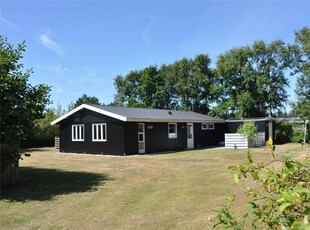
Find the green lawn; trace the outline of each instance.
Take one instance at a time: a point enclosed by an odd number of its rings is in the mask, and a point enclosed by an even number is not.
[[[161,154],[121,157],[90,155],[66,154],[58,153],[49,147],[42,149],[31,149],[31,158],[25,158],[20,165],[20,181],[18,186],[2,191],[2,200],[0,200],[0,229],[7,229],[206,229],[208,225],[208,218],[215,213],[211,210],[218,209],[225,201],[225,197],[233,194],[237,196],[237,205],[233,208],[238,212],[244,212],[246,199],[243,194],[247,187],[255,185],[250,181],[238,185],[233,182],[232,175],[226,167],[246,160],[246,150],[207,149],[165,154]],[[292,156],[297,157],[305,156],[309,149],[297,144],[277,145],[277,153],[278,157]],[[264,149],[253,149],[254,160],[270,160]]]

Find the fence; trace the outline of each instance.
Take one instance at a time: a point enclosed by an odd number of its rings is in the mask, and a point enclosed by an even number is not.
[[[248,142],[246,136],[242,134],[234,133],[226,133],[225,136],[225,148],[232,148],[243,149],[248,148]],[[251,147],[255,147],[264,146],[266,142],[265,141],[265,133],[263,132],[259,132],[257,136],[255,137]]]
[[[60,138],[59,137],[55,137],[55,149],[59,151],[60,149]]]

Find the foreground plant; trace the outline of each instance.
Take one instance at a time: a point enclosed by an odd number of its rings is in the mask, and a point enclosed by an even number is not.
[[[262,162],[257,164],[253,162],[252,155],[249,149],[247,153],[248,157],[248,162],[244,164],[238,164],[234,166],[230,166],[229,169],[234,172],[234,179],[237,183],[249,177],[256,181],[259,186],[254,189],[248,189],[246,195],[250,198],[248,204],[250,208],[248,212],[242,217],[240,217],[230,211],[232,203],[236,198],[233,196],[228,198],[228,203],[223,206],[217,213],[216,217],[211,220],[215,222],[213,226],[214,229],[244,229],[251,224],[252,228],[257,229],[310,229],[309,221],[310,207],[310,162],[309,155],[300,161],[290,159],[280,160],[275,157],[275,148],[270,137],[268,144],[272,157],[271,161],[267,163]],[[282,166],[278,169],[271,165],[275,162],[280,162]]]

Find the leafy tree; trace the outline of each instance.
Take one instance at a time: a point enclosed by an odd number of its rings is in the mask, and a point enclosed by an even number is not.
[[[129,107],[138,107],[138,99],[137,89],[139,84],[140,78],[140,71],[130,71],[125,77],[118,75],[114,80],[114,84],[117,91],[117,92],[114,97],[114,104],[123,106],[125,105]]]
[[[249,148],[252,143],[253,143],[254,139],[257,135],[258,130],[257,129],[254,122],[250,121],[248,121],[243,124],[243,125],[238,128],[237,132],[246,136],[246,139],[247,137]]]
[[[291,142],[291,140],[293,136],[293,127],[294,123],[290,122],[278,122],[280,123],[276,123],[275,128],[275,142],[278,144],[282,144]]]
[[[245,180],[248,176],[257,182],[256,188],[247,190],[246,195],[251,199],[248,203],[250,210],[242,217],[238,216],[230,210],[231,206],[235,199],[234,196],[228,198],[228,203],[223,206],[224,207],[217,211],[217,216],[212,220],[216,222],[213,226],[214,229],[245,229],[251,224],[253,229],[309,229],[310,199],[310,192],[309,188],[310,182],[310,161],[309,156],[300,161],[289,159],[283,161],[279,160],[275,157],[275,148],[270,138],[269,145],[271,149],[272,161],[265,163],[254,163],[250,152],[250,158],[248,155],[248,162],[244,164],[238,164],[234,166],[230,166],[229,169],[234,172],[234,177],[237,184],[241,179]],[[283,163],[280,169],[268,166],[275,162]]]
[[[175,62],[172,66],[173,70],[176,80],[176,92],[178,96],[180,103],[180,107],[184,110],[192,110],[196,112],[204,113],[208,113],[209,109],[209,104],[215,100],[215,95],[212,87],[214,84],[214,75],[212,70],[210,66],[211,61],[208,55],[200,54],[195,57],[195,59],[191,59],[183,58],[182,60]]]
[[[79,98],[78,98],[76,102],[74,104],[72,109],[73,109],[83,104],[93,104],[100,105],[99,100],[98,98],[94,97],[86,96],[88,95],[84,94]]]
[[[295,33],[295,43],[297,47],[298,52],[295,56],[296,60],[295,61],[296,73],[300,74],[297,79],[296,88],[295,92],[297,96],[297,101],[294,105],[294,114],[298,115],[304,119],[310,119],[310,27],[305,27]]]
[[[114,83],[117,92],[115,96],[114,104],[132,107],[154,108],[165,109],[176,109],[180,108],[186,110],[191,110],[199,112],[206,113],[209,111],[209,103],[216,98],[215,97],[213,92],[214,76],[213,72],[209,66],[211,61],[208,55],[196,55],[195,59],[190,59],[184,58],[169,65],[163,65],[159,68],[156,66],[150,66],[138,71],[132,71],[125,76],[116,76]]]
[[[139,84],[137,87],[137,95],[139,103],[139,107],[148,108],[165,108],[169,107],[169,103],[168,100],[169,94],[166,90],[166,86],[165,77],[164,75],[159,73],[157,66],[150,66],[140,71],[140,75]]]
[[[284,73],[289,67],[291,54],[285,44],[280,39],[267,44],[263,41],[256,41],[252,46],[248,46],[232,49],[225,53],[220,55],[217,62],[216,76],[220,87],[220,96],[218,102],[218,106],[214,108],[210,115],[226,118],[235,117],[239,118],[250,117],[256,117],[269,115],[273,115],[279,111],[283,107],[287,100],[287,94],[284,87],[288,85],[288,81],[285,77]]]
[[[58,111],[55,109],[48,109],[45,113],[43,118],[34,120],[34,126],[32,129],[24,139],[22,143],[22,147],[39,147],[54,146],[54,138],[59,135],[59,127],[57,126],[53,126],[52,127],[51,122],[58,118],[61,114],[59,115],[56,113],[60,111]]]
[[[25,42],[18,44],[16,48],[8,42],[7,38],[0,36],[0,43],[1,47],[0,52],[0,92],[1,130],[1,172],[3,172],[7,167],[18,166],[18,163],[22,156],[22,152],[19,148],[22,141],[25,136],[33,128],[34,120],[37,119],[42,118],[45,107],[49,102],[50,87],[43,84],[32,86],[28,82],[32,69],[23,72],[23,64],[19,63],[25,48]]]

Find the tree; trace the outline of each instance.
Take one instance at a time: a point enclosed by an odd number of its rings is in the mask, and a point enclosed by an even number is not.
[[[211,60],[208,55],[204,54],[200,54],[195,57],[195,59],[190,59],[184,58],[179,61],[176,61],[172,66],[176,80],[176,92],[178,96],[180,103],[180,107],[184,110],[190,110],[202,113],[207,114],[209,110],[209,106],[212,101],[215,100],[215,95],[213,90],[214,80],[214,75],[212,70],[210,67]]]
[[[154,108],[161,109],[175,109],[192,110],[197,112],[206,113],[209,111],[209,105],[211,101],[215,99],[212,87],[214,83],[214,74],[210,66],[211,61],[208,55],[201,54],[196,56],[195,59],[184,58],[169,65],[163,65],[159,68],[156,66],[151,66],[147,67],[142,70],[131,71],[125,76],[120,75],[115,78],[114,83],[117,92],[115,96],[114,104],[132,107]]]
[[[289,67],[290,63],[289,61],[290,53],[282,40],[277,40],[267,44],[263,41],[256,41],[252,46],[248,46],[232,49],[225,53],[220,55],[217,62],[216,76],[219,84],[220,94],[217,106],[211,111],[210,115],[226,118],[237,118],[266,116],[268,115],[272,116],[282,109],[286,102],[288,97],[285,88],[289,84],[284,74]]]
[[[237,183],[241,180],[252,179],[257,182],[255,188],[247,190],[246,194],[250,199],[248,203],[250,210],[242,217],[237,216],[230,211],[231,206],[235,199],[234,196],[228,198],[228,203],[224,205],[220,210],[216,211],[218,215],[212,220],[216,222],[213,226],[214,229],[247,229],[251,223],[253,229],[309,229],[310,197],[310,192],[309,188],[310,182],[310,159],[307,157],[300,161],[290,159],[278,160],[275,156],[275,147],[270,139],[267,144],[271,150],[272,160],[269,162],[254,163],[249,150],[248,153],[248,162],[243,164],[238,164],[234,166],[230,166],[229,169],[234,172],[234,178]],[[281,163],[281,168],[275,167],[267,167],[276,162]]]
[[[26,135],[25,136],[23,141],[21,145],[28,148],[31,147],[39,147],[54,146],[54,138],[59,135],[59,127],[57,126],[53,126],[52,127],[51,122],[58,118],[62,113],[60,109],[62,108],[58,107],[58,110],[49,108],[44,114],[43,118],[34,120],[34,125],[31,131]]]
[[[139,84],[140,76],[140,71],[130,71],[125,77],[118,75],[114,80],[114,85],[116,89],[117,93],[114,96],[114,104],[122,106],[134,107],[138,107],[138,103],[137,98],[138,97],[137,92],[137,88]]]
[[[23,72],[23,64],[19,63],[25,49],[25,42],[18,44],[16,48],[8,42],[7,38],[0,36],[0,43],[1,47],[0,52],[0,90],[1,132],[1,174],[11,166],[17,167],[20,160],[23,154],[19,148],[23,139],[30,131],[33,128],[34,120],[42,118],[46,105],[50,102],[49,99],[50,87],[43,84],[32,86],[28,82],[32,69]]]
[[[299,74],[297,80],[295,92],[297,96],[297,102],[293,106],[294,114],[301,117],[306,120],[310,118],[310,27],[305,27],[295,33],[295,42],[298,52],[297,56],[295,54],[296,59],[295,64],[296,69],[295,73]]]
[[[98,98],[94,97],[86,96],[88,95],[84,94],[79,98],[78,98],[76,102],[74,104],[72,109],[73,109],[83,104],[91,104],[100,105],[99,100]]]

